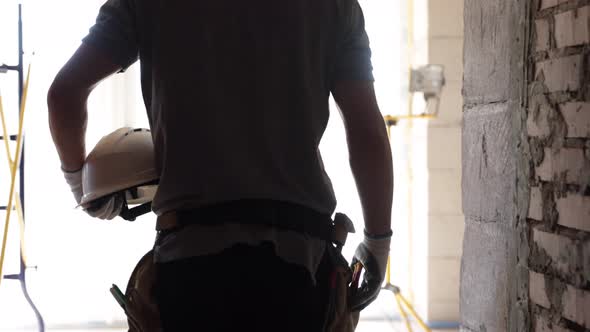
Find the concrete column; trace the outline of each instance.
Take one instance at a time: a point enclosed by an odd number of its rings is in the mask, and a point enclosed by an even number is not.
[[[461,331],[528,331],[528,286],[526,217],[529,197],[527,141],[523,126],[526,121],[526,74],[525,57],[527,53],[530,0],[507,1],[491,0],[487,1],[465,1],[464,18],[465,29],[464,62],[462,157],[462,202],[466,225],[464,237],[461,273]]]

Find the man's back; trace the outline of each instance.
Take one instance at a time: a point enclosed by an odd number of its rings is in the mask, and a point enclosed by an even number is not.
[[[332,35],[334,11],[327,8],[326,1],[309,0],[297,1],[277,1],[266,0],[257,2],[233,1],[207,1],[183,2],[179,5],[164,4],[163,15],[155,17],[160,27],[154,36],[152,125],[159,160],[164,166],[158,195],[154,205],[158,213],[170,209],[189,208],[208,203],[248,198],[285,200],[309,206],[326,213],[331,213],[335,205],[332,189],[319,158],[318,145],[328,119],[328,65],[334,42]],[[189,14],[176,17],[182,11]]]
[[[323,168],[318,146],[328,120],[328,100],[332,83],[337,76],[348,75],[371,80],[370,54],[360,11],[355,2],[338,0],[256,1],[223,0],[209,1],[129,1],[108,2],[101,12],[105,22],[117,19],[132,28],[120,29],[129,32],[128,40],[136,39],[124,53],[131,55],[137,48],[142,64],[142,85],[155,144],[157,162],[161,171],[160,186],[152,207],[159,215],[171,210],[193,208],[212,203],[242,199],[270,199],[287,201],[307,206],[323,213],[331,214],[335,207],[335,198],[330,181]],[[89,44],[101,39],[100,16],[98,22],[86,40]]]

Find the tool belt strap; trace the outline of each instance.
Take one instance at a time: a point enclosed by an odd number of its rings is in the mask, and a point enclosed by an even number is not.
[[[330,215],[320,213],[304,206],[287,202],[268,200],[240,200],[211,205],[194,209],[169,212],[157,218],[156,231],[172,231],[193,224],[212,226],[227,223],[262,225],[284,230],[294,231],[341,245],[345,243],[347,234],[351,229],[352,222],[342,214],[338,214],[333,222]],[[342,215],[347,219],[342,226]]]

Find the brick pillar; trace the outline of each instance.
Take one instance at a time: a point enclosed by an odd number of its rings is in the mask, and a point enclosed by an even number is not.
[[[532,155],[530,166],[532,172],[530,180],[531,186],[528,220],[530,231],[529,283],[532,320],[534,331],[587,331],[590,327],[590,105],[589,101],[590,7],[588,1],[538,0],[532,9],[533,18],[529,65],[528,115],[526,125]]]

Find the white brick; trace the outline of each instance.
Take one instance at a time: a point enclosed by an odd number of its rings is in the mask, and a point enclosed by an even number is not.
[[[460,265],[461,267],[460,256],[454,259],[430,258],[428,262],[428,274],[430,276],[428,283],[429,284],[428,301],[454,301],[459,302]]]
[[[540,3],[541,1],[540,9],[544,9],[552,7],[557,5],[558,4],[558,0],[541,0]]]
[[[563,317],[579,324],[587,328],[590,328],[590,292],[573,287],[568,284],[562,298],[563,312]]]
[[[511,287],[515,281],[511,272],[514,267],[512,263],[513,251],[507,247],[507,240],[514,236],[514,230],[510,227],[506,227],[498,222],[491,222],[481,223],[472,219],[467,221],[465,235],[461,279],[461,322],[471,327],[476,327],[486,323],[487,331],[505,331],[506,321],[501,319],[510,315],[510,311],[507,305],[512,297]],[[482,331],[477,328],[473,330]]]
[[[549,105],[548,103],[542,103],[538,106],[538,110],[532,110],[529,112],[526,125],[527,125],[527,132],[529,136],[536,137],[548,137],[551,133],[551,129],[550,124],[551,120],[551,116],[554,111]]]
[[[540,187],[531,187],[528,218],[533,219],[539,221],[543,221],[543,208],[542,195]]]
[[[428,225],[428,257],[451,258],[461,258],[463,238],[465,225],[463,216],[430,215]]]
[[[459,301],[458,299],[455,301],[429,301],[428,306],[428,311],[427,316],[429,321],[440,321],[453,322],[460,321]],[[372,331],[377,331],[376,329]]]
[[[547,20],[543,19],[538,19],[540,20],[535,20],[535,28],[536,34],[535,51],[541,51],[546,50],[550,48],[550,26]]]
[[[545,61],[537,63],[537,67],[535,76],[536,80],[541,80],[541,76],[544,76],[544,83],[549,92],[568,91],[577,91],[580,87],[583,74],[581,75],[583,59],[582,55],[574,55]]]
[[[430,38],[428,47],[429,57],[429,63],[443,65],[444,69],[445,78],[447,82],[461,82],[463,78],[463,45],[464,41],[463,37],[450,37],[446,38]]]
[[[463,109],[462,86],[461,82],[450,81],[445,84],[442,91],[438,116],[437,118],[430,120],[429,126],[434,127],[447,126],[455,126],[460,127],[463,116]]]
[[[541,4],[540,9],[544,9],[556,6],[569,0],[541,0]]]
[[[589,23],[590,13],[590,6],[580,8],[555,15],[555,38],[557,47],[560,48],[564,47],[584,44],[590,42],[590,27]]]
[[[535,318],[535,325],[534,332],[571,332],[572,330],[562,327],[553,322],[550,322],[548,318],[538,315]]]
[[[572,102],[560,105],[560,109],[567,126],[567,137],[574,138],[590,138],[590,103],[576,102]]]
[[[569,238],[559,234],[545,232],[535,228],[533,231],[533,242],[548,255],[551,260],[550,265],[552,267],[559,273],[565,276],[567,275],[571,275],[571,271],[579,271],[582,267],[583,257],[580,257],[582,250],[581,244],[578,243]]]
[[[432,215],[462,215],[461,186],[461,169],[433,169],[429,171],[428,202],[429,208],[428,214]]]
[[[428,20],[429,36],[434,37],[463,36],[464,26],[463,14],[464,2],[463,0],[447,0],[443,1],[437,0],[428,0],[428,7],[429,16]]]
[[[537,273],[533,271],[529,271],[529,294],[531,301],[538,305],[550,309],[551,305],[550,301],[547,295],[545,281],[545,275]]]
[[[461,151],[462,147],[461,138],[461,127],[435,127],[429,126],[428,131],[428,154],[427,156],[429,169],[452,169],[461,170]]]
[[[586,161],[583,149],[569,148],[562,148],[555,151],[549,148],[544,148],[544,159],[540,166],[535,168],[536,175],[543,181],[552,181],[554,177],[559,177],[562,173],[566,174],[565,179],[567,183],[578,184],[588,179],[585,176],[588,172],[585,166]]]
[[[511,105],[502,103],[496,103],[474,107],[464,113],[462,165],[463,211],[465,216],[480,220],[502,223],[508,223],[514,220],[516,213],[514,199],[516,192],[516,184],[512,181],[506,181],[506,179],[516,178],[516,166],[514,150],[513,127],[513,114],[515,110]]]
[[[560,225],[590,232],[590,197],[577,194],[569,194],[566,196],[556,200],[557,209],[559,213],[559,218],[558,222]]]

